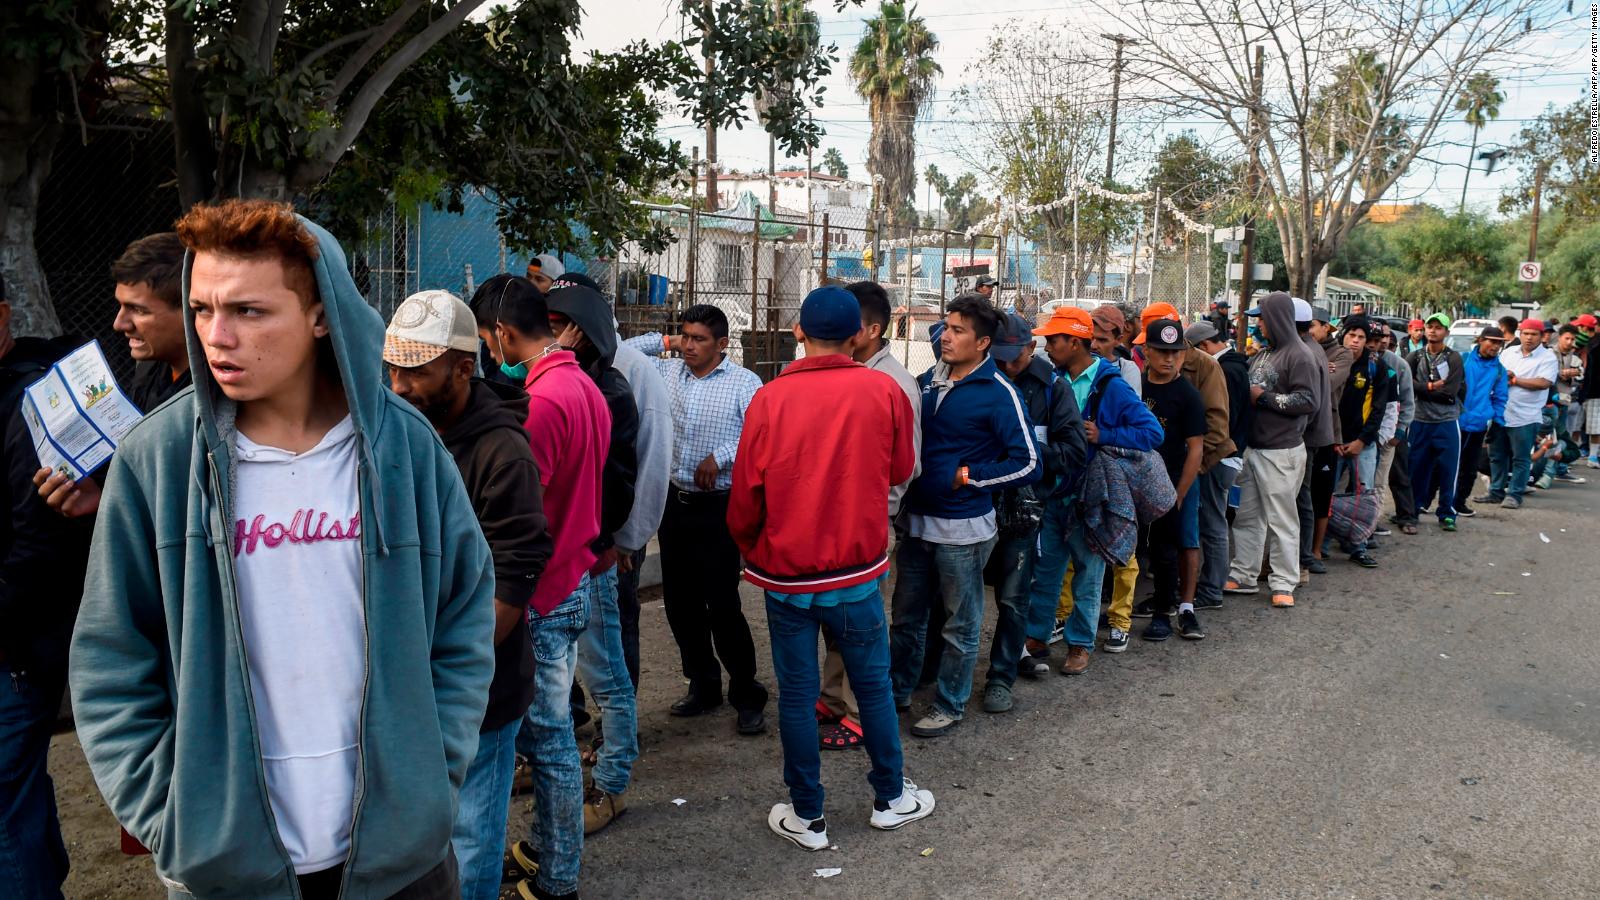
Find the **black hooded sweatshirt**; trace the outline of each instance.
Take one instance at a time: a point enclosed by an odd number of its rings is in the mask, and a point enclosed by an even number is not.
[[[1242,457],[1247,446],[1255,408],[1250,404],[1248,357],[1234,349],[1228,349],[1217,357],[1220,366],[1225,376],[1229,401],[1229,434],[1235,445],[1234,457]]]
[[[631,388],[624,375],[612,365],[617,345],[617,337],[610,306],[598,292],[582,285],[557,287],[545,297],[549,311],[567,316],[581,329],[589,344],[575,353],[579,363],[601,391],[611,415],[610,446],[602,473],[600,533],[590,547],[598,556],[615,545],[614,534],[625,525],[632,511],[637,473],[637,442],[639,419]]]
[[[528,417],[529,398],[518,387],[473,380],[468,402],[460,418],[439,436],[456,462],[475,513],[493,557],[497,601],[525,609],[554,548],[543,511],[539,474],[522,424]],[[521,717],[533,702],[535,663],[529,630],[520,626],[495,647],[495,668],[482,732],[502,728]]]
[[[38,495],[32,479],[41,464],[20,408],[24,388],[44,375],[49,366],[80,344],[82,339],[62,338],[51,340],[22,337],[0,362],[0,422],[4,422],[4,438],[0,445],[4,466],[0,486],[8,516],[0,517],[0,655],[13,672],[30,672],[41,689],[52,693],[64,686],[69,643],[82,591],[94,519],[71,520],[54,513]],[[0,684],[0,690],[11,690],[10,684]]]

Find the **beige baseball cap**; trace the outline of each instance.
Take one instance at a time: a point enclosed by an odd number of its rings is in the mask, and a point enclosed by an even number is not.
[[[474,316],[466,303],[450,291],[430,290],[411,295],[396,310],[387,328],[382,358],[386,363],[401,368],[415,368],[429,363],[450,349],[478,353],[479,341]]]

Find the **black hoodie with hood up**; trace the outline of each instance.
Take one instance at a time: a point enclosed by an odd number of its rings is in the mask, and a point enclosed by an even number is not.
[[[610,306],[596,290],[566,275],[555,283],[546,298],[547,310],[571,318],[587,339],[587,345],[575,351],[579,363],[601,391],[611,415],[610,448],[603,468],[599,535],[590,546],[598,556],[615,545],[614,534],[625,525],[632,511],[637,473],[637,442],[639,419],[631,388],[625,377],[612,365],[617,345],[617,335]]]
[[[493,559],[496,600],[525,609],[554,548],[543,509],[539,474],[523,425],[528,416],[529,400],[519,387],[473,379],[466,408],[460,418],[439,436],[456,463]],[[519,627],[495,647],[495,669],[481,732],[502,728],[521,717],[534,700],[534,658],[529,629]]]

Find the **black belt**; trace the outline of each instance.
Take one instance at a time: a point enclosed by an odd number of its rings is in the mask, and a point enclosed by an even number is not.
[[[687,491],[672,483],[669,487],[669,498],[686,505],[701,502],[719,501],[726,500],[731,492],[727,490],[699,491]]]

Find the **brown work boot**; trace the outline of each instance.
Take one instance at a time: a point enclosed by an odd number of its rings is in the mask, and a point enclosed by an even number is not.
[[[1062,674],[1070,676],[1083,674],[1089,666],[1090,656],[1087,648],[1073,646],[1068,649],[1067,657],[1060,670]]]
[[[590,835],[600,831],[625,812],[626,806],[623,796],[610,794],[591,784],[585,796],[584,817],[585,835]]]

